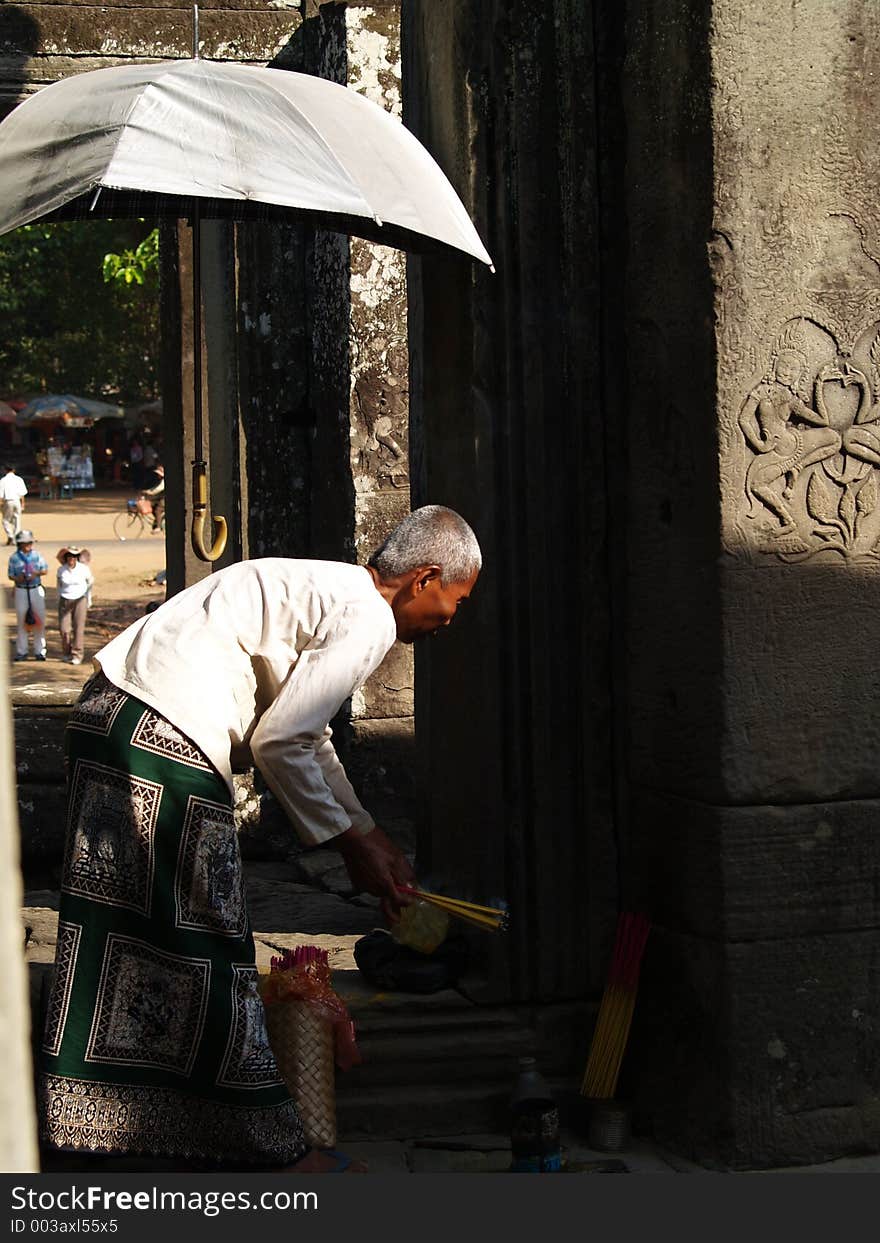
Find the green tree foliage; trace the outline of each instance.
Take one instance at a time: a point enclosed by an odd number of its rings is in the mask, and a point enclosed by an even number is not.
[[[156,226],[135,248],[128,248],[121,253],[106,253],[103,260],[103,279],[107,283],[151,285],[158,276],[159,250],[159,232]]]
[[[120,401],[158,397],[159,344],[160,340],[158,293],[158,234],[149,221],[97,220],[82,222],[28,225],[0,238],[0,395],[62,392]]]

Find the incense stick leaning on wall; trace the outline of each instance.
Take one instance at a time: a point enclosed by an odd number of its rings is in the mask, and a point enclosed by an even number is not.
[[[624,911],[619,917],[608,980],[602,999],[580,1092],[590,1099],[612,1099],[615,1093],[633,1016],[641,962],[650,927],[647,916]]]

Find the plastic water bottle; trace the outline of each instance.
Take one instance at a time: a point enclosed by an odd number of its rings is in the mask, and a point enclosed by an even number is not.
[[[539,1072],[535,1057],[520,1057],[519,1072],[510,1101],[511,1172],[561,1172],[561,1151],[558,1107],[548,1086]]]

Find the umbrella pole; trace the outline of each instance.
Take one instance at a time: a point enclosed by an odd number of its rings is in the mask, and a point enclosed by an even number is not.
[[[192,484],[193,512],[191,528],[191,545],[194,553],[201,561],[212,562],[218,559],[225,550],[227,539],[227,523],[225,517],[215,514],[212,518],[217,530],[210,548],[205,543],[205,529],[207,506],[207,464],[203,456],[202,395],[202,364],[200,206],[195,202],[192,220],[192,306],[194,353],[193,358],[194,412],[194,442],[195,458],[192,463]]]
[[[227,524],[224,516],[213,514],[213,521],[216,525],[216,536],[210,548],[205,545],[204,531],[207,507],[207,463],[203,457],[202,396],[201,264],[201,222],[200,205],[197,198],[193,203],[192,227],[192,305],[194,352],[193,359],[194,408],[194,444],[195,458],[192,464],[192,486],[193,512],[191,528],[191,545],[194,553],[201,561],[212,562],[218,559],[225,549],[227,540]],[[198,5],[193,5],[193,59],[197,60],[199,51],[199,22]]]

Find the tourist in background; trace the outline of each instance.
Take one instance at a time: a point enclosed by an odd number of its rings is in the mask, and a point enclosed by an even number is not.
[[[144,490],[140,495],[150,502],[152,509],[152,531],[160,531],[164,513],[165,501],[165,488],[164,467],[158,463],[155,467],[157,483],[153,486]]]
[[[148,486],[154,486],[157,481],[157,477],[155,473],[159,460],[159,454],[152,440],[146,439],[143,446],[143,453],[144,483]]]
[[[33,636],[34,660],[46,661],[45,612],[45,593],[41,580],[48,570],[48,566],[44,558],[33,550],[34,536],[30,530],[22,529],[16,534],[16,551],[10,556],[8,564],[8,577],[14,584],[14,600],[17,624],[16,649],[15,661],[24,661],[28,658],[29,634]]]
[[[24,499],[28,491],[23,479],[16,472],[14,466],[6,465],[0,481],[0,504],[2,504],[2,524],[7,537],[6,544],[11,546],[15,541],[17,535],[21,528],[21,518],[24,508]]]
[[[138,436],[134,436],[130,441],[128,452],[132,482],[135,488],[142,489],[144,481],[143,446]]]
[[[75,545],[68,545],[59,550],[57,557],[60,564],[57,573],[59,631],[61,635],[63,660],[74,665],[82,664],[84,653],[84,638],[87,613],[91,603],[91,589],[95,580],[89,566],[90,556],[88,550]]]

